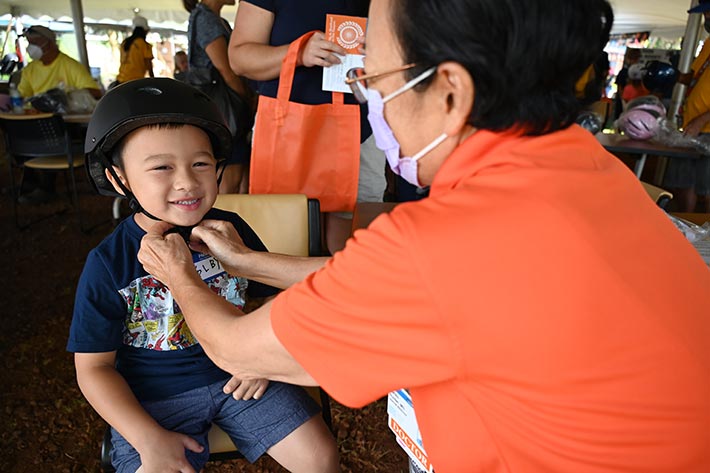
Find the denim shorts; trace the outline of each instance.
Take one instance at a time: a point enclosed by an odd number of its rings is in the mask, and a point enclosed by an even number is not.
[[[236,400],[222,391],[224,380],[161,400],[141,402],[143,407],[163,428],[188,435],[205,447],[201,454],[186,450],[186,457],[196,471],[201,471],[209,457],[208,433],[213,422],[228,434],[239,450],[249,462],[254,462],[266,451],[320,411],[319,405],[301,387],[271,381],[263,396],[257,400]],[[111,428],[112,440],[111,461],[117,473],[134,473],[141,465],[140,455],[116,430]]]

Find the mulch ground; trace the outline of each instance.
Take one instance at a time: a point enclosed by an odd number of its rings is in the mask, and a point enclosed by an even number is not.
[[[78,230],[75,214],[70,211],[44,220],[23,231],[15,227],[8,187],[7,163],[0,157],[0,187],[2,191],[0,198],[0,249],[5,265],[0,282],[6,306],[2,314],[3,328],[0,332],[0,358],[2,362],[0,373],[0,406],[3,420],[0,424],[0,445],[4,446],[0,460],[0,473],[58,472],[62,473],[99,472],[99,451],[105,424],[85,401],[76,384],[72,358],[65,348],[72,311],[75,287],[87,253],[111,231],[110,219],[112,199],[94,195],[82,172],[78,172],[82,213],[91,225],[104,222],[87,235]],[[350,409],[333,402],[332,413],[344,472],[380,472],[395,473],[408,471],[406,458],[387,426],[386,400],[382,399],[360,410]],[[251,466],[244,459],[209,463],[204,473],[231,472],[279,472],[284,470],[269,458],[263,458]],[[24,219],[50,214],[66,207],[65,200],[56,203],[20,206],[20,215]],[[57,184],[61,191],[64,185],[61,177]]]

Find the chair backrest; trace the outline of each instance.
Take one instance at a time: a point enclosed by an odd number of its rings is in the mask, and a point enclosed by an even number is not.
[[[47,113],[41,114],[17,114],[1,113],[0,118],[0,125],[5,133],[6,151],[14,156],[27,157],[40,157],[66,155],[71,154],[71,147],[65,124],[61,116]]]
[[[303,194],[219,194],[213,207],[238,213],[254,230],[270,252],[299,256],[316,256],[321,254],[320,221],[319,203],[317,199],[309,199]],[[228,436],[218,426],[213,426],[209,433],[210,458],[215,460],[232,458],[229,452],[234,452],[235,448]],[[326,423],[331,428],[329,398],[323,391],[315,387],[305,388],[311,396],[321,405]]]
[[[666,205],[672,200],[673,194],[666,190],[661,188],[645,182],[641,182],[644,188],[654,202],[661,208],[665,209]]]
[[[301,194],[219,194],[213,207],[238,213],[254,230],[270,252],[298,256],[315,256],[320,255],[320,216],[318,201]]]

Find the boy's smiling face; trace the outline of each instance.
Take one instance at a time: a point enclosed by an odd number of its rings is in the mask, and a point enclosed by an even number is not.
[[[191,226],[199,223],[214,203],[218,191],[216,169],[216,160],[213,155],[212,146],[207,133],[195,126],[186,125],[176,128],[142,127],[126,136],[123,151],[123,170],[115,168],[127,188],[131,190],[140,204],[147,212],[164,221],[181,226]],[[137,213],[134,218],[140,227],[147,231],[155,221],[141,213]]]

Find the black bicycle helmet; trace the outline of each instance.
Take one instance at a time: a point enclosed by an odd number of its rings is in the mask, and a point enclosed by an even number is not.
[[[671,98],[673,90],[678,78],[678,70],[669,63],[653,60],[646,65],[646,71],[643,80],[644,86],[653,94],[659,94],[664,98]]]
[[[84,148],[86,155],[86,166],[89,177],[98,193],[103,195],[124,197],[114,189],[104,173],[106,169],[113,173],[111,159],[113,147],[130,132],[145,125],[164,123],[173,123],[193,125],[202,129],[209,135],[215,157],[219,161],[226,159],[231,153],[231,134],[217,105],[206,95],[188,84],[169,78],[145,78],[124,83],[110,90],[99,100],[89,123]],[[136,201],[127,189],[123,189],[128,200]]]

